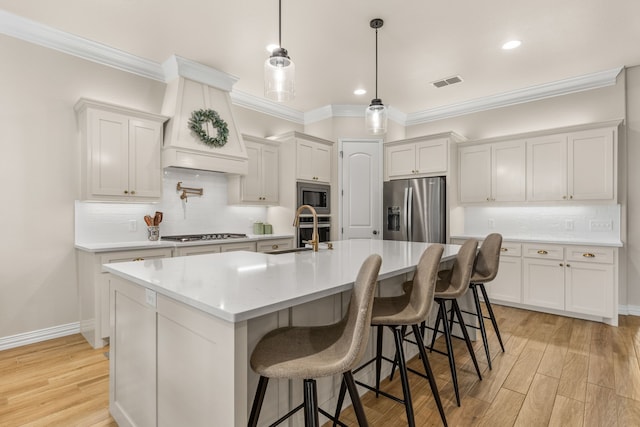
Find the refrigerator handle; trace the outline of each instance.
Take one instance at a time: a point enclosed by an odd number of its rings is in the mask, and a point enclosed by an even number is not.
[[[407,241],[412,241],[412,216],[413,194],[413,188],[409,187],[407,190],[408,192],[408,196],[406,199],[406,210],[407,222],[406,220],[407,228]]]

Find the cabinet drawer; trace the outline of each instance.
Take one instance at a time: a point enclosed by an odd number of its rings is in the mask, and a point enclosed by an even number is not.
[[[523,256],[528,258],[551,259],[561,260],[564,258],[563,251],[563,247],[559,246],[550,245],[544,244],[523,244]]]
[[[292,239],[277,239],[279,240],[259,241],[257,243],[257,252],[267,252],[280,249],[280,250],[285,249],[290,249],[293,247],[293,243]]]
[[[247,251],[256,252],[256,242],[239,242],[237,243],[224,244],[220,245],[220,252],[243,251]]]
[[[100,256],[100,264],[106,264],[120,262],[138,261],[146,259],[161,258],[170,258],[172,252],[171,248],[164,248],[162,249],[149,249],[129,251],[111,252],[104,254]]]
[[[520,257],[522,253],[522,244],[519,243],[507,242],[502,241],[501,250],[500,255],[503,256]]]
[[[578,246],[568,246],[566,249],[566,260],[569,261],[592,262],[596,263],[613,264],[614,260],[614,248],[602,247]]]

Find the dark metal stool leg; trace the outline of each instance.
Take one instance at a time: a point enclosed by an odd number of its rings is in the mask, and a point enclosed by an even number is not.
[[[444,300],[439,301],[435,301],[438,302],[439,306],[438,312],[436,318],[436,322],[433,330],[433,334],[429,348],[431,352],[433,348],[434,347],[441,319],[441,318],[445,319],[443,323],[446,323],[446,318],[443,312],[446,313],[446,305],[443,309],[443,304],[439,303]],[[445,330],[447,329],[446,327]]]
[[[379,397],[380,382],[381,370],[382,354],[383,334],[383,326],[377,326],[377,336],[376,359],[376,378],[375,380],[376,398]]]
[[[444,426],[447,427],[447,423],[446,418],[437,387],[434,376],[429,363],[424,346],[424,343],[419,329],[417,325],[412,325],[413,330],[416,340],[425,371],[437,406]]]
[[[395,339],[396,351],[398,355],[399,369],[404,397],[404,401],[409,427],[415,427],[415,422],[411,394],[408,379],[407,370],[403,348],[403,337],[400,328],[396,327],[390,327],[393,331]]]
[[[505,351],[503,343],[498,327],[496,318],[492,309],[492,307],[484,286],[485,285],[481,283],[477,285],[480,286],[481,291],[483,295],[484,301],[489,313],[490,319],[492,321],[493,327],[495,331],[499,341],[501,348],[503,352]]]
[[[368,427],[368,424],[361,401],[356,387],[352,372],[348,371],[343,374],[344,383],[349,392],[358,423],[359,427]],[[336,414],[337,419],[339,414]],[[341,389],[342,392],[342,386]]]
[[[477,360],[475,354],[473,350],[472,344],[470,339],[459,307],[456,300],[452,300],[452,304],[458,319],[467,347],[475,367],[477,373],[480,380],[482,380],[482,378]]]
[[[319,418],[317,398],[317,392],[316,381],[312,379],[304,379],[304,411],[305,427],[320,427]]]
[[[457,405],[460,406],[460,398],[455,364],[455,360],[451,338],[451,332],[449,326],[445,316],[443,321],[444,328],[444,332],[447,349],[449,363],[452,376],[452,382],[453,382]],[[440,306],[439,313],[447,313],[446,312],[446,300],[436,300]],[[446,316],[446,314],[442,315]]]
[[[335,419],[338,420],[344,402],[344,398],[347,390],[348,384],[346,383],[347,379],[347,375],[346,371],[343,375],[343,381],[342,381],[336,406],[336,410],[334,416]],[[353,381],[353,377],[351,372],[347,372],[350,374],[351,381]],[[333,427],[336,427],[336,423],[334,420]],[[355,403],[354,408],[355,410]],[[352,399],[353,402],[353,396]]]
[[[488,340],[485,327],[484,321],[477,289],[475,284],[471,283],[470,287],[472,291],[476,309],[477,316],[482,338],[486,356],[489,369],[492,369],[491,359]]]
[[[248,423],[248,427],[256,427],[257,423],[263,402],[268,384],[269,378],[260,376],[259,381],[251,411]]]

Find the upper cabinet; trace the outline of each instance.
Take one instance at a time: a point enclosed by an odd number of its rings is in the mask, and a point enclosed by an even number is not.
[[[533,201],[594,200],[616,200],[615,181],[616,166],[614,137],[616,133],[616,128],[605,128],[603,129],[594,129],[527,140],[528,191],[527,199]]]
[[[445,175],[448,171],[450,143],[464,140],[461,136],[451,133],[440,134],[414,138],[406,140],[384,143],[384,149],[385,181],[389,180],[420,177],[424,176]]]
[[[136,201],[145,202],[159,200],[162,192],[162,175],[161,152],[163,133],[163,124],[167,119],[166,117],[94,101],[82,99],[75,105],[81,137],[82,168],[81,191],[83,200],[125,201]]]
[[[298,180],[326,183],[330,183],[331,179],[331,169],[332,143],[319,140],[313,140],[298,136],[296,142],[296,176]]]
[[[584,201],[606,201],[615,202],[617,198],[617,139],[619,122],[609,122],[517,135],[489,140],[477,141],[458,147],[458,196],[460,203],[527,202]]]
[[[460,182],[459,196],[461,203],[490,202],[513,202],[525,200],[525,146],[521,141],[465,146],[459,148],[458,169]]]
[[[248,158],[248,174],[244,176],[232,175],[228,177],[228,200],[230,204],[275,205],[279,204],[279,147],[277,142],[251,136],[243,135]]]

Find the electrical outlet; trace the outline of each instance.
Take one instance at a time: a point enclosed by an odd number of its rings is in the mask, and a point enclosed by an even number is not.
[[[565,222],[565,230],[569,231],[573,231],[574,229],[574,220],[570,219],[566,219]]]
[[[590,219],[589,224],[590,231],[600,231],[604,232],[611,231],[613,226],[611,220],[591,220]]]
[[[137,220],[133,219],[128,221],[128,229],[130,232],[134,232],[137,231]]]
[[[155,308],[157,304],[156,292],[149,289],[145,289],[145,300],[148,305]]]
[[[495,223],[494,219],[488,219],[488,228],[490,229],[494,229],[495,227]]]

